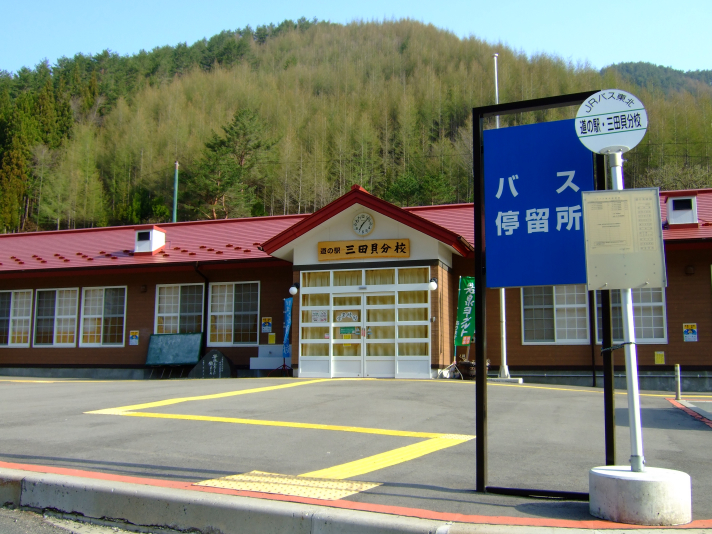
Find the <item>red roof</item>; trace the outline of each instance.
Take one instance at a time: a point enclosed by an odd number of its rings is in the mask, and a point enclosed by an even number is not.
[[[166,232],[166,245],[163,252],[152,255],[133,255],[136,229],[146,228],[143,225],[0,235],[0,272],[15,271],[34,271],[50,269],[80,269],[102,267],[154,265],[165,265],[200,262],[218,262],[266,259],[271,257],[257,247],[261,242],[301,220],[305,215],[282,216],[174,223],[156,225]]]
[[[432,219],[415,214],[416,208],[404,209],[396,206],[370,194],[359,185],[353,185],[350,191],[282,232],[267,240],[263,245],[263,249],[271,254],[348,208],[356,204],[377,212],[425,234],[453,248],[464,257],[472,253],[473,247],[461,234],[440,225]],[[440,219],[447,222],[450,217],[444,216]],[[473,220],[474,212],[470,209],[471,215]]]
[[[665,191],[660,191],[660,198],[661,216],[663,223],[663,237],[664,241],[670,242],[686,240],[687,241],[692,240],[696,241],[712,239],[712,189],[691,189],[689,190]],[[692,226],[685,225],[680,227],[670,226],[667,225],[667,198],[677,196],[695,196],[697,200],[697,206],[698,226]]]
[[[309,214],[160,224],[155,225],[166,232],[166,246],[163,252],[154,255],[134,256],[135,230],[147,227],[143,225],[0,235],[0,272],[34,271],[160,265],[174,265],[209,262],[214,263],[272,259],[267,252],[275,250],[349,206],[358,203],[392,218],[450,245],[464,255],[470,256],[471,245],[474,241],[474,217],[473,204],[461,204],[399,208],[377,198],[358,187],[313,214]],[[695,227],[666,227],[663,232],[665,242],[712,241],[712,189],[660,192],[662,219],[666,221],[667,198],[671,196],[696,196],[699,225]],[[262,243],[265,251],[258,248]]]
[[[450,230],[466,239],[469,244],[474,244],[474,204],[470,203],[458,204],[429,206],[409,207],[403,208],[404,210],[417,215],[434,223],[442,227]]]
[[[101,268],[159,265],[177,265],[198,262],[203,263],[234,262],[273,259],[268,253],[258,248],[261,244],[282,233],[306,219],[311,218],[309,214],[173,223],[40,232],[0,235],[0,273],[6,272]],[[381,201],[361,190],[372,199],[392,207],[403,218],[429,228],[430,233],[437,232],[441,237],[453,241],[460,235],[471,243],[474,235],[472,204],[464,204],[406,208],[401,209]],[[163,251],[153,255],[133,255],[135,231],[154,226],[166,232],[166,245]],[[324,215],[321,209],[315,214]]]

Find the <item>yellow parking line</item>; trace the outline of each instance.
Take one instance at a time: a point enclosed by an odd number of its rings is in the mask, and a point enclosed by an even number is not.
[[[84,412],[90,414],[103,414],[122,415],[126,412],[143,409],[159,407],[194,401],[218,399],[240,395],[270,391],[327,381],[331,379],[318,379],[308,381],[256,388],[227,392],[223,393],[199,396],[178,398],[170,399],[148,403]]]
[[[444,434],[436,433],[405,431],[371,428],[291,422],[248,419],[208,416],[140,412],[118,412],[111,415],[165,419],[197,421],[215,422],[250,425],[307,429],[335,431],[403,437],[424,438],[442,438]],[[107,413],[103,412],[85,412],[88,413]]]
[[[334,479],[341,480],[365,474],[415,459],[431,453],[469,441],[476,436],[450,436],[444,435],[438,437],[354,461],[328,468],[299,475],[301,477]]]

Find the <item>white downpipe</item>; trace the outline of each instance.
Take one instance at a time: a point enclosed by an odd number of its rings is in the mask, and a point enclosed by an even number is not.
[[[510,378],[507,362],[506,324],[506,299],[505,288],[500,288],[500,325],[501,361],[499,371],[499,378]],[[498,53],[493,54],[494,60],[495,98],[495,103],[499,104],[498,89],[498,72],[497,63]],[[496,128],[500,128],[500,119],[498,115],[496,117]]]
[[[645,462],[643,453],[642,432],[638,381],[637,360],[637,353],[635,344],[634,315],[631,289],[620,289],[621,297],[624,341],[631,343],[625,346],[625,354],[628,404],[631,451],[630,463],[632,472],[641,472],[645,470],[644,466]],[[609,164],[611,172],[613,190],[624,190],[622,152],[609,154]]]

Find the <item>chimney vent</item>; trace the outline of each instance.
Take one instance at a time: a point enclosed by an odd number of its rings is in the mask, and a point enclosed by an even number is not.
[[[165,237],[166,231],[154,225],[146,225],[134,227],[135,233],[135,238],[134,255],[154,255],[160,252],[164,249],[166,241]]]

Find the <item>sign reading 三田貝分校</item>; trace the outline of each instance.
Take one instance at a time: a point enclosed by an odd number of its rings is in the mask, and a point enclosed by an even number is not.
[[[581,192],[593,190],[593,155],[579,142],[572,120],[559,121],[489,130],[484,132],[484,150],[486,274],[486,287],[512,287],[581,284],[586,282],[585,247],[582,216]]]
[[[354,259],[401,258],[410,258],[410,243],[409,239],[379,239],[377,240],[363,240],[319,242],[317,246],[318,260],[323,261]]]

